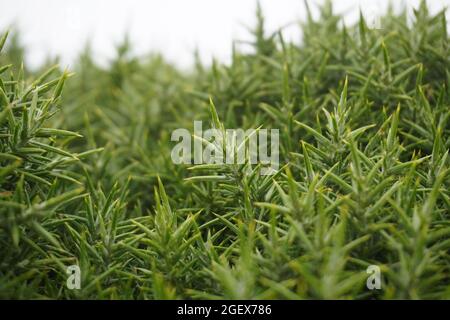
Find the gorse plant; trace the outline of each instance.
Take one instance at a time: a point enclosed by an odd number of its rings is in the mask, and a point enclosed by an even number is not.
[[[75,207],[69,205],[85,196],[82,184],[79,180],[80,174],[70,168],[91,152],[75,153],[67,151],[66,147],[72,139],[82,137],[74,132],[45,126],[55,114],[59,105],[63,85],[69,74],[65,71],[60,77],[47,81],[56,68],[52,68],[29,85],[24,79],[23,69],[16,77],[12,72],[10,77],[0,79],[1,110],[0,115],[0,159],[1,163],[0,178],[0,204],[2,236],[0,240],[2,244],[2,294],[8,296],[9,279],[16,272],[26,271],[23,276],[40,278],[41,274],[35,277],[40,258],[35,255],[47,251],[47,246],[54,249],[53,253],[46,255],[46,259],[57,261],[64,256],[65,252],[59,241],[59,236],[48,231],[47,224],[52,224],[50,217],[54,217],[59,210],[76,211]],[[7,34],[0,39],[0,49],[3,49]],[[24,246],[35,247],[38,251],[31,253]],[[6,73],[11,65],[0,68],[2,73]],[[42,240],[46,244],[39,244]]]
[[[430,15],[424,1],[408,23],[406,11],[396,14],[389,10],[381,20],[382,30],[370,30],[362,16],[355,26],[345,26],[327,2],[321,9],[321,17],[315,21],[308,9],[301,44],[285,42],[281,30],[267,35],[261,10],[257,14],[257,25],[253,32],[253,53],[243,54],[234,45],[232,62],[226,66],[215,61],[208,67],[197,62],[193,71],[182,73],[159,57],[133,58],[127,39],[118,49],[117,57],[106,69],[96,65],[88,49],[80,56],[73,75],[54,66],[41,76],[8,63],[17,61],[20,45],[4,46],[7,35],[1,37],[0,103],[0,298],[172,299],[183,298],[196,299],[446,299],[450,298],[450,163],[448,152],[450,145],[450,61],[445,11]],[[171,160],[171,132],[178,128],[192,128],[193,120],[207,120],[215,129],[252,128],[280,129],[280,169],[273,175],[260,175],[261,166],[249,163],[231,165],[227,164],[176,165]],[[77,264],[81,272],[81,289],[66,288],[66,267]],[[366,269],[373,264],[381,269],[381,290],[368,290]]]

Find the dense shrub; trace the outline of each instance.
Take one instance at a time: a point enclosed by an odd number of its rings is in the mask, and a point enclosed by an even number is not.
[[[266,34],[260,9],[252,40],[253,53],[242,54],[235,47],[230,65],[213,62],[210,67],[197,63],[192,72],[180,72],[159,56],[133,57],[127,41],[117,49],[117,57],[107,68],[96,65],[89,50],[80,56],[73,75],[52,68],[41,76],[5,64],[17,60],[18,50],[4,49],[0,69],[0,298],[137,298],[141,299],[192,298],[291,299],[314,298],[362,299],[369,298],[450,298],[450,183],[448,150],[450,145],[450,61],[445,11],[431,16],[423,2],[410,24],[405,13],[386,13],[382,20],[383,29],[369,30],[363,18],[354,26],[345,26],[328,4],[322,8],[320,20],[314,20],[309,12],[307,22],[302,25],[302,44],[285,42],[281,32]],[[274,176],[260,176],[260,165],[175,165],[170,159],[172,129],[193,127],[193,120],[211,120],[211,126],[227,128],[279,128],[281,169]],[[369,291],[366,287],[368,265],[379,265],[382,272],[382,290]],[[82,276],[80,291],[66,289],[67,265],[79,264]]]

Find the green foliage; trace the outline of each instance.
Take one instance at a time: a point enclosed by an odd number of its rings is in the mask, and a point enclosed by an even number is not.
[[[198,63],[193,71],[182,73],[158,56],[133,58],[127,39],[117,50],[117,58],[106,68],[96,65],[88,48],[80,57],[73,77],[65,70],[60,76],[56,66],[41,76],[6,63],[18,61],[17,45],[3,48],[0,70],[0,298],[173,299],[181,298],[198,299],[450,299],[450,175],[448,151],[450,146],[450,60],[444,11],[432,16],[423,3],[410,24],[405,13],[385,13],[381,30],[369,30],[362,16],[356,26],[344,26],[340,17],[333,14],[330,3],[322,7],[319,21],[309,17],[302,26],[303,44],[285,42],[281,32],[266,34],[262,12],[258,9],[252,53],[244,54],[235,49],[229,66],[213,62],[210,68]],[[261,165],[175,165],[171,160],[171,131],[177,128],[192,128],[194,120],[211,121],[211,127],[222,129],[274,128],[280,130],[280,170],[272,176],[260,175]],[[366,289],[367,266],[378,265],[382,272],[382,291]],[[75,264],[81,268],[81,290],[66,289],[66,267]],[[0,42],[4,47],[6,34]]]

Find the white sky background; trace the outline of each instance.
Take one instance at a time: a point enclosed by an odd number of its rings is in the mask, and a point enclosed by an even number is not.
[[[44,61],[47,56],[60,56],[62,65],[70,66],[89,39],[97,61],[104,63],[114,56],[114,46],[123,39],[125,33],[129,33],[136,54],[144,54],[150,52],[160,52],[170,61],[181,67],[189,67],[193,61],[193,52],[197,47],[203,61],[209,63],[213,56],[224,62],[230,61],[232,39],[249,40],[248,30],[242,25],[254,26],[256,0],[83,0],[0,0],[0,31],[14,24],[20,31],[22,43],[27,47],[27,62],[35,67]],[[260,0],[266,19],[268,31],[273,31],[289,23],[306,19],[303,0]],[[345,20],[348,24],[357,20],[360,7],[363,11],[369,8],[382,11],[388,6],[389,0],[333,0],[335,12],[345,14]],[[297,24],[284,30],[285,39],[299,42],[301,36]],[[450,0],[427,0],[431,11],[436,12],[445,7],[450,7]],[[392,1],[397,8],[405,4],[410,8],[419,6],[420,0]],[[317,14],[317,6],[323,0],[308,0],[313,11]]]

